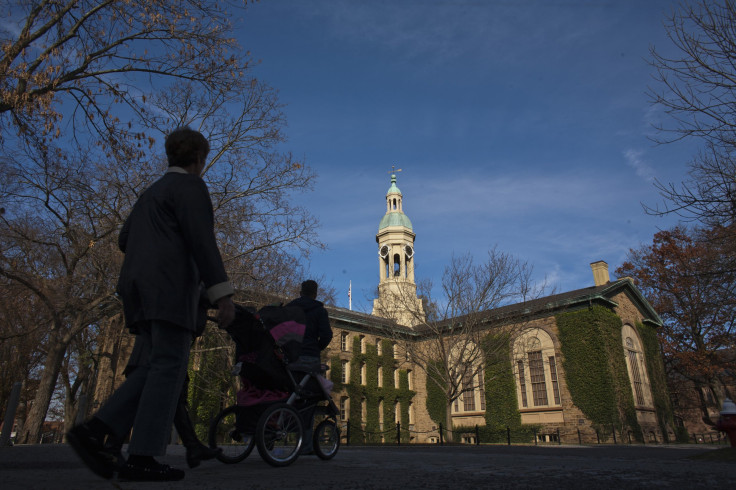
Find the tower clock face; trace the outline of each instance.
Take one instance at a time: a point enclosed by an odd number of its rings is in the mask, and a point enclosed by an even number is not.
[[[385,259],[388,257],[389,253],[389,248],[387,245],[383,245],[380,249],[379,251],[379,255],[383,258]]]
[[[405,247],[405,251],[407,258],[412,258],[414,251],[413,247],[410,245],[406,245]]]

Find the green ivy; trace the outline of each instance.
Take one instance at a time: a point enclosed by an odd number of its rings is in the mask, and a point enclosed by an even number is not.
[[[637,322],[636,327],[642,341],[654,404],[661,432],[662,432],[665,442],[669,442],[669,433],[666,426],[674,427],[674,416],[669,399],[663,360],[661,355],[660,346],[655,329]],[[676,435],[678,442],[689,442],[689,436],[686,431],[684,441],[680,431],[677,431]]]
[[[334,356],[332,360],[331,379],[337,387],[342,385],[351,401],[349,414],[350,430],[350,443],[379,443],[381,439],[379,405],[383,401],[384,436],[386,441],[395,440],[395,428],[392,422],[385,422],[394,420],[394,404],[398,401],[400,405],[401,442],[409,442],[409,406],[416,393],[408,388],[408,371],[399,369],[399,388],[394,387],[393,371],[397,363],[392,355],[392,343],[388,340],[382,340],[382,355],[378,355],[376,345],[366,345],[366,353],[360,353],[360,339],[356,336],[353,341],[353,348],[350,363],[350,378],[348,384],[342,384],[342,364],[339,356]],[[361,401],[364,397],[366,401],[366,418],[365,427],[361,427],[362,413]],[[366,385],[360,383],[361,366],[364,362],[366,367]],[[378,367],[383,367],[382,386],[378,386]]]
[[[426,380],[426,406],[428,414],[433,422],[439,425],[446,425],[446,420],[447,400],[445,392],[441,387],[442,380],[434,380],[431,373],[442,370],[442,361],[434,361],[434,368],[428,369]]]
[[[516,383],[513,372],[510,355],[510,338],[508,334],[503,333],[499,334],[490,334],[485,337],[482,344],[485,356],[484,386],[486,399],[486,407],[485,418],[487,430],[495,432],[505,431],[507,427],[517,431],[521,428],[521,420],[516,393]]]
[[[338,355],[336,355],[331,358],[331,367],[329,371],[330,375],[330,379],[336,387],[341,384],[342,374],[342,364]]]
[[[621,319],[609,309],[601,306],[594,306],[587,309],[561,314],[556,316],[567,383],[573,402],[592,422],[597,430],[606,433],[613,427],[622,432],[626,429],[631,430],[638,441],[643,441],[642,430],[637,420],[632,391],[622,347],[621,330],[623,325]]]

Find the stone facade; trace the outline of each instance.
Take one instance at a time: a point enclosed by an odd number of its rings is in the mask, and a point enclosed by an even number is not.
[[[542,340],[538,347],[545,359],[536,375],[540,376],[543,370],[544,393],[535,395],[532,391],[529,371],[514,368],[517,398],[522,424],[530,424],[539,427],[537,440],[591,443],[602,442],[613,442],[614,432],[617,442],[628,442],[633,435],[605,429],[597,432],[595,426],[575,404],[568,389],[556,317],[560,313],[588,307],[591,303],[603,304],[617,314],[622,321],[621,356],[626,358],[628,363],[639,361],[636,367],[641,393],[641,403],[635,403],[636,416],[646,442],[674,441],[674,433],[668,420],[660,424],[654,407],[651,384],[642,348],[632,348],[632,360],[627,357],[624,335],[636,335],[632,326],[646,324],[656,326],[660,320],[629,279],[623,279],[583,289],[544,298],[523,306],[524,312],[502,327],[513,334],[509,348],[513,364],[522,360],[529,370],[524,352],[517,352],[516,344],[528,337],[535,342]],[[386,332],[401,327],[383,319],[338,308],[329,308],[335,337],[326,354],[326,361],[339,356],[340,361],[349,363],[352,358],[352,343],[355,336],[362,336],[368,344],[374,345],[378,339],[392,339]],[[399,356],[392,367],[412,372],[413,386],[411,442],[435,442],[439,437],[438,422],[431,419],[427,410],[427,373],[410,361]],[[463,394],[453,406],[452,419],[455,426],[483,426],[487,423],[480,398],[482,390],[477,387],[470,393]],[[336,382],[334,400],[345,400],[348,395],[348,387]],[[464,401],[465,396],[474,396],[473,410],[465,411]],[[536,403],[533,397],[537,395],[547,403]],[[414,341],[420,344],[425,341],[418,335]],[[632,381],[632,397],[638,398]],[[666,437],[661,430],[662,426],[668,427]],[[345,421],[349,418],[349,410],[345,410]],[[525,377],[525,386],[521,386],[521,377]],[[349,350],[342,350],[340,345],[347,345]],[[633,377],[632,367],[629,367],[629,376]],[[359,423],[364,427],[366,420],[362,419]],[[522,388],[527,392],[523,400]],[[512,305],[503,309],[514,310]],[[351,419],[351,424],[356,425],[357,421]],[[636,346],[642,342],[637,338]]]

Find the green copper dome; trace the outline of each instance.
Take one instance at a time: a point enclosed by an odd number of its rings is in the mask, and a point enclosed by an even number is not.
[[[397,194],[401,197],[401,192],[396,184],[396,176],[394,172],[391,176],[391,185],[386,194],[390,211],[386,213],[379,223],[379,231],[385,228],[398,226],[407,228],[412,231],[413,231],[412,225],[410,219],[401,210],[401,198],[398,199],[398,206],[396,205],[397,199],[389,197]]]
[[[396,183],[396,175],[392,175],[391,185],[387,192],[387,196],[389,194],[401,194],[401,192],[397,186]]]
[[[412,224],[409,218],[403,212],[397,211],[386,213],[379,223],[379,231],[385,228],[389,227],[398,226],[402,226],[407,228],[413,231]]]

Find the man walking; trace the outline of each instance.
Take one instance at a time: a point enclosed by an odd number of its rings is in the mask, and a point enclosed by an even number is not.
[[[204,283],[210,303],[218,305],[218,323],[222,329],[234,319],[233,289],[228,280],[215,238],[212,203],[204,181],[200,178],[209,150],[209,144],[202,134],[187,127],[174,130],[167,138],[165,144],[169,170],[140,196],[121,230],[118,243],[125,256],[116,291],[122,298],[126,325],[136,336],[136,348],[141,352],[141,362],[90,420],[71,429],[67,435],[68,442],[92,471],[105,478],[111,478],[117,468],[121,479],[141,481],[169,481],[183,479],[184,472],[159,463],[153,457],[165,454],[177,404],[187,371],[190,345],[196,325],[200,283]],[[104,448],[105,436],[124,437],[132,427],[133,431],[128,448],[129,457],[125,465],[118,469],[114,455]]]

